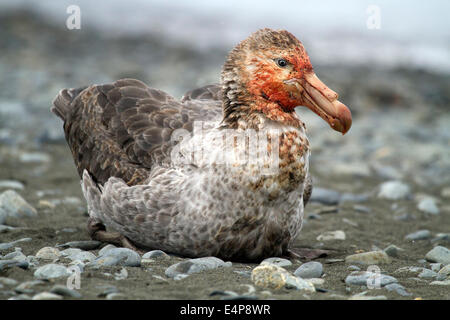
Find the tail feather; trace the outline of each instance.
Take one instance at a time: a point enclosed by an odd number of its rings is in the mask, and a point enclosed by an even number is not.
[[[64,121],[66,120],[71,111],[71,102],[87,87],[81,87],[83,88],[62,89],[58,94],[53,101],[53,106],[51,107],[51,111]]]

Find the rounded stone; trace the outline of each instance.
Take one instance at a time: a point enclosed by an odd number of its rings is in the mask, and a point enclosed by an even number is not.
[[[384,264],[388,264],[391,263],[391,259],[388,256],[384,251],[372,251],[370,252],[366,252],[347,256],[345,259],[346,264],[347,263],[358,263],[368,265]]]
[[[308,262],[301,265],[294,273],[294,275],[300,277],[304,279],[316,278],[320,278],[322,276],[323,272],[323,267],[321,263],[312,261],[314,262]]]
[[[53,260],[51,261],[58,259],[61,255],[59,249],[51,247],[44,247],[40,249],[35,255],[36,258],[44,260]]]
[[[50,279],[55,278],[66,277],[70,275],[70,274],[66,267],[62,265],[56,264],[48,264],[38,268],[34,273],[34,276],[39,279]]]

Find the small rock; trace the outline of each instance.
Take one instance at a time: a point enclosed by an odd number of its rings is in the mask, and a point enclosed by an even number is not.
[[[311,292],[315,292],[315,288],[313,284],[308,281],[302,279],[291,275],[288,271],[281,267],[274,265],[260,265],[252,270],[251,279],[256,286],[263,288],[271,289],[290,288],[294,288],[298,290],[305,290]]]
[[[313,188],[313,190],[310,199],[311,202],[317,202],[328,205],[335,205],[339,203],[341,197],[340,193],[334,190],[327,189],[321,188]]]
[[[410,187],[406,184],[399,181],[389,181],[382,184],[381,185],[379,190],[378,197],[393,200],[407,199],[410,195]]]
[[[94,250],[98,248],[102,243],[103,242],[92,240],[88,240],[84,241],[76,241],[68,242],[64,244],[57,245],[57,247],[68,248],[78,248],[82,250]]]
[[[419,240],[423,240],[430,239],[431,237],[431,232],[428,230],[420,230],[413,233],[409,234],[404,238],[407,240],[413,240],[411,241]]]
[[[362,293],[351,296],[348,300],[387,300],[387,297],[383,295],[375,296],[368,296],[364,294],[366,293],[360,294]]]
[[[186,274],[178,274],[176,275],[172,278],[176,281],[179,281],[184,279],[188,277],[190,275]]]
[[[104,286],[99,286],[100,290],[101,289],[103,290],[96,296],[101,297],[106,297],[108,295],[112,293],[118,293],[119,291],[117,287],[111,285],[108,285]]]
[[[47,292],[42,292],[38,294],[34,296],[33,296],[32,300],[61,300],[64,298],[61,296],[53,293]]]
[[[450,198],[450,187],[446,187],[442,189],[441,192],[441,196],[445,198]]]
[[[363,213],[370,213],[371,211],[371,209],[365,206],[359,205],[354,205],[353,208],[356,211]]]
[[[167,268],[165,272],[166,276],[170,278],[174,278],[178,274],[191,274],[201,272],[201,271],[214,269],[222,267],[231,267],[231,262],[225,262],[218,258],[214,257],[205,257],[203,258],[190,259],[174,264]]]
[[[319,278],[310,278],[307,280],[315,286],[320,286],[324,284],[325,283],[325,279]]]
[[[27,281],[22,283],[15,288],[15,292],[22,294],[33,294],[35,290],[34,291],[33,287],[46,284],[47,283],[41,280],[34,280],[32,281]]]
[[[77,253],[82,252],[82,250],[77,248],[70,248],[60,251],[60,255],[64,257],[68,257]]]
[[[347,270],[352,271],[360,271],[361,269],[360,267],[353,265],[351,265],[347,267]]]
[[[8,231],[15,230],[16,228],[9,226],[5,225],[1,225],[0,223],[0,234],[3,233],[10,232]]]
[[[0,271],[2,271],[10,268],[17,267],[24,269],[26,269],[29,267],[29,263],[26,261],[8,260],[0,260]]]
[[[345,280],[345,283],[349,285],[370,286],[377,287],[377,285],[383,287],[389,284],[398,282],[398,280],[394,277],[378,273],[366,271],[355,271],[348,275]]]
[[[432,279],[436,278],[437,274],[437,273],[431,270],[427,269],[424,268],[420,274],[418,276],[419,278],[428,279]]]
[[[416,276],[424,270],[426,268],[421,267],[417,267],[412,266],[408,267],[402,267],[394,271],[394,273],[404,273]]]
[[[450,242],[450,233],[439,233],[431,240],[434,244],[434,242]]]
[[[120,293],[111,293],[106,296],[107,301],[108,300],[122,300],[126,298],[126,296],[124,294]]]
[[[136,252],[130,249],[126,248],[114,248],[107,251],[102,255],[97,258],[88,264],[87,263],[87,267],[98,268],[103,267],[116,266],[120,266],[139,267],[141,264],[141,259],[140,255]]]
[[[438,273],[439,275],[450,276],[450,264],[448,264],[445,266],[440,270],[439,271]]]
[[[431,285],[450,285],[450,279],[442,281],[434,281],[429,284]]]
[[[440,263],[431,263],[430,266],[432,271],[437,272],[439,272],[441,270],[442,264]]]
[[[389,256],[394,257],[398,257],[399,253],[400,252],[405,250],[394,245],[390,245],[384,249],[384,252]]]
[[[142,256],[142,258],[147,259],[157,259],[168,258],[169,256],[164,251],[158,250],[153,250],[146,253]]]
[[[384,288],[388,290],[389,291],[394,291],[398,294],[402,296],[411,296],[412,294],[406,291],[406,289],[401,285],[397,283],[393,283],[386,285]]]
[[[50,291],[50,293],[56,294],[65,297],[67,297],[79,299],[83,296],[80,293],[75,290],[67,288],[66,286],[60,285],[55,285]]]
[[[32,241],[32,238],[23,238],[21,239],[6,243],[0,243],[0,250],[5,250],[9,249],[13,247],[17,244],[21,242],[27,242]]]
[[[0,277],[0,284],[7,286],[16,286],[18,283],[18,281],[14,279],[4,277]]]
[[[339,240],[345,240],[346,238],[345,232],[341,230],[338,230],[334,231],[329,231],[324,233],[320,235],[316,238],[318,241],[322,241]]]
[[[322,276],[323,272],[323,267],[321,263],[312,261],[314,262],[308,262],[301,265],[294,273],[295,276],[305,279],[315,278],[319,278]]]
[[[261,265],[268,264],[272,264],[280,267],[284,267],[292,265],[292,262],[286,259],[281,258],[277,257],[272,257],[264,260],[259,264]]]
[[[90,262],[96,259],[96,257],[93,253],[86,251],[82,251],[80,252],[76,252],[69,255],[66,257],[74,261],[79,261],[83,263]]]
[[[21,162],[26,163],[45,163],[50,162],[51,158],[48,154],[39,152],[24,152],[20,154],[19,159]]]
[[[441,212],[440,211],[434,199],[432,198],[427,197],[427,198],[422,199],[418,204],[417,206],[420,211],[431,214],[436,215],[437,215]]]
[[[345,258],[345,262],[348,263],[357,263],[369,265],[378,264],[387,264],[391,263],[391,259],[388,256],[384,251],[370,251],[372,252],[367,252],[350,255]]]
[[[108,251],[112,249],[118,248],[117,247],[111,244],[109,244],[105,246],[99,251],[98,255],[101,256],[103,255]]]
[[[369,199],[369,195],[365,194],[357,194],[349,193],[345,193],[341,195],[340,201],[341,203],[348,202],[354,202],[358,203],[367,201]]]
[[[4,223],[7,217],[20,218],[28,218],[37,216],[37,210],[33,207],[25,200],[14,190],[8,190],[0,194],[0,224]]]
[[[445,264],[450,264],[450,250],[445,247],[440,246],[436,246],[430,251],[426,254],[425,258],[429,261],[433,262],[437,262]]]
[[[70,275],[70,273],[65,266],[57,264],[47,264],[45,265],[40,267],[34,272],[34,276],[39,279],[50,279],[62,277],[66,277]]]
[[[7,189],[11,189],[22,190],[24,189],[24,185],[21,182],[13,180],[0,180],[0,188]]]
[[[20,251],[14,251],[2,257],[1,259],[6,260],[24,261],[28,260],[27,259],[27,257]]]
[[[57,260],[61,255],[60,251],[56,248],[50,247],[43,247],[35,254],[36,258],[44,260]]]
[[[124,268],[123,267],[120,271],[120,272],[114,274],[115,281],[116,280],[123,280],[127,278],[128,276],[128,271]]]

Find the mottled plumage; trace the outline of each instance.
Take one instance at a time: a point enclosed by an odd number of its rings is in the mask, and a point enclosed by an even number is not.
[[[312,72],[307,54],[300,42],[288,32],[265,29],[257,32],[237,46],[230,54],[224,66],[221,85],[211,85],[190,91],[178,100],[135,79],[122,79],[111,84],[95,85],[79,89],[62,90],[56,98],[52,109],[64,122],[65,135],[81,178],[82,187],[91,219],[107,229],[114,229],[137,246],[148,249],[159,249],[186,256],[216,256],[227,259],[252,260],[285,254],[301,229],[304,207],[311,194],[312,184],[308,173],[309,147],[304,126],[291,107],[303,103],[289,82],[304,72]],[[280,71],[273,58],[284,54],[292,65],[290,72]],[[314,94],[325,89],[318,87],[307,92]],[[342,118],[330,112],[334,122]],[[335,99],[327,99],[335,105]]]

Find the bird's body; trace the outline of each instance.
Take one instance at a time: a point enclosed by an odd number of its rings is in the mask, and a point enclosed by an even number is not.
[[[230,54],[222,74],[222,84],[203,87],[189,92],[179,101],[159,90],[150,88],[138,80],[124,79],[105,85],[92,86],[77,90],[62,90],[54,102],[54,112],[64,120],[64,130],[82,181],[82,187],[91,220],[107,229],[114,229],[138,247],[157,249],[190,257],[213,256],[236,260],[253,260],[286,254],[301,229],[304,206],[311,193],[311,181],[308,174],[309,144],[303,123],[293,109],[300,101],[293,90],[299,87],[290,83],[298,66],[308,68],[309,60],[300,42],[287,32],[263,29],[239,45]],[[267,36],[284,37],[275,41],[281,48],[267,48],[271,52],[291,47],[301,54],[288,61],[294,66],[283,82],[284,94],[266,79],[276,68],[261,58],[255,46]],[[336,98],[328,96],[328,92],[312,76],[303,85],[310,94],[309,99],[324,104],[316,92],[323,92],[329,103],[326,108],[335,108],[340,112],[327,112],[329,124],[343,132],[348,130],[347,113],[343,117]],[[105,231],[103,227],[93,231],[90,235]],[[248,54],[250,50],[256,50],[255,57]],[[297,61],[302,56],[306,67]],[[313,110],[326,119],[319,111]]]

